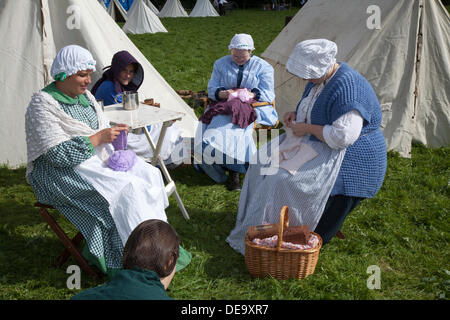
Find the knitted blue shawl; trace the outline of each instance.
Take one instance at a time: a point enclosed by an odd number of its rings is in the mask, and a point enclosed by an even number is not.
[[[342,115],[353,110],[358,110],[364,120],[360,136],[352,146],[348,147],[336,182],[331,195],[340,194],[350,196],[368,198],[375,196],[382,184],[385,176],[387,160],[385,140],[380,128],[382,117],[380,106],[376,95],[369,82],[361,75],[347,64],[342,62],[340,67],[332,78],[327,84],[317,99],[311,112],[311,123],[319,125],[330,125]],[[314,84],[308,83],[303,94],[302,99],[307,96]],[[318,138],[312,136],[313,141]]]

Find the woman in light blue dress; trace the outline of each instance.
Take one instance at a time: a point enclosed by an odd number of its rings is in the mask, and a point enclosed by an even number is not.
[[[252,101],[261,102],[267,102],[266,106],[255,108],[256,116],[255,122],[262,125],[273,126],[278,122],[278,116],[272,104],[275,98],[274,87],[274,70],[272,66],[262,59],[251,54],[254,47],[252,36],[246,34],[236,34],[232,39],[229,46],[231,54],[218,59],[214,64],[212,75],[208,83],[208,97],[215,102],[223,102],[228,100],[230,95],[236,93],[238,89],[246,89]],[[246,172],[249,161],[256,151],[256,147],[253,139],[254,123],[250,123],[244,129],[232,122],[233,116],[229,114],[218,114],[212,118],[210,123],[199,126],[195,141],[195,167],[205,172],[216,182],[223,183],[228,179],[225,171],[229,170],[228,185],[229,190],[240,190],[239,174]]]

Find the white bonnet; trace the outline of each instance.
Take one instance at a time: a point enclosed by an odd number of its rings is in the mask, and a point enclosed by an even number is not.
[[[298,43],[292,52],[286,64],[287,71],[303,79],[318,79],[325,75],[328,70],[334,65],[336,61],[337,47],[336,43],[326,39],[312,39],[310,40],[306,40]]]
[[[254,43],[252,38],[251,35],[247,34],[235,34],[231,40],[229,45],[228,48],[230,50],[234,48],[235,49],[250,50],[254,50]]]
[[[91,70],[95,71],[96,62],[93,57],[91,53],[87,50],[77,45],[68,45],[70,46],[63,47],[57,54],[53,62],[51,69],[51,76],[56,79],[55,77],[63,73],[68,77],[69,76],[75,74],[79,71],[84,70]]]

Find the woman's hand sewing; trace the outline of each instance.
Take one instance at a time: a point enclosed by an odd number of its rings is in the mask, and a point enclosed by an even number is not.
[[[309,126],[305,123],[292,123],[288,126],[292,129],[293,134],[298,137],[301,137],[310,132],[307,132],[307,126]]]
[[[323,142],[325,142],[323,135],[323,126],[304,123],[292,123],[288,126],[292,129],[294,135],[300,137],[305,136],[303,135],[309,134],[313,135]]]
[[[121,131],[126,130],[128,131],[128,126],[125,124],[118,124],[113,127],[104,129],[89,137],[90,140],[93,146],[95,147],[103,143],[110,143],[115,140],[120,133]]]
[[[290,127],[291,125],[291,124],[295,123],[296,117],[296,113],[294,112],[288,112],[284,114],[283,121],[285,126]]]

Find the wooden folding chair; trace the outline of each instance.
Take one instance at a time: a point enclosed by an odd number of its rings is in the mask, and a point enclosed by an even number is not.
[[[276,124],[272,126],[268,126],[255,123],[257,122],[255,120],[254,124],[254,128],[255,130],[262,129],[266,129],[268,130],[278,128],[280,122],[277,120]],[[275,110],[276,110],[275,100],[271,102],[258,102],[251,104],[253,108],[261,107],[265,106],[272,105]]]
[[[36,201],[35,206],[39,208],[39,212],[44,219],[49,225],[56,234],[63,244],[65,249],[52,265],[54,267],[61,267],[68,259],[72,255],[79,265],[83,271],[93,278],[101,279],[102,275],[94,270],[88,263],[86,259],[82,256],[81,252],[76,248],[84,238],[80,231],[71,240],[48,211],[48,209],[52,209],[56,210],[53,206],[40,203]]]

